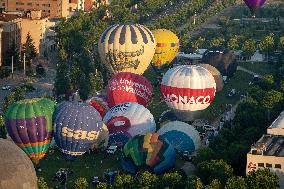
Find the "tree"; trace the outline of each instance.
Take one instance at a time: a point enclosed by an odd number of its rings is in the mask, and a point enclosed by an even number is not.
[[[183,186],[182,180],[182,176],[176,171],[174,172],[168,173],[164,173],[161,178],[160,182],[160,186],[171,188],[181,188],[182,184]]]
[[[220,37],[213,37],[215,38],[211,39],[210,43],[210,47],[214,47],[218,46],[223,45],[224,41],[225,42],[224,38]]]
[[[204,184],[202,182],[200,178],[194,177],[189,177],[189,179],[187,181],[186,185],[187,187],[185,188],[190,189],[202,189],[204,188]]]
[[[5,121],[3,115],[0,115],[0,138],[2,138],[6,139],[7,137],[7,131],[5,125]]]
[[[269,74],[268,74],[264,75],[264,77],[257,83],[262,89],[266,90],[266,91],[271,89],[274,88],[275,84],[273,75]]]
[[[212,181],[209,185],[208,185],[203,188],[205,189],[221,189],[222,187],[222,186],[219,180],[215,179],[213,180]]]
[[[200,148],[202,149],[198,150],[196,157],[193,159],[193,163],[196,165],[204,161],[210,160],[215,158],[215,154],[213,150],[212,149],[208,147],[203,147],[205,148]]]
[[[153,189],[157,187],[157,185],[158,177],[154,174],[151,173],[147,171],[145,171],[139,175],[138,180],[138,186],[142,188],[143,188],[147,189],[146,188],[150,189],[153,188]]]
[[[75,180],[73,187],[75,189],[87,189],[88,188],[88,184],[87,179],[83,177],[79,177],[79,178]]]
[[[38,177],[37,180],[38,189],[49,189],[49,188],[44,178],[42,177]]]
[[[2,109],[4,114],[5,114],[8,108],[13,102],[24,99],[25,91],[24,89],[20,87],[16,87],[11,93],[4,98],[4,101]]]
[[[270,172],[270,170],[266,168],[264,169],[259,169],[250,173],[247,178],[246,181],[247,184],[249,189],[276,189],[278,186],[279,179],[275,173]]]
[[[62,63],[58,66],[56,75],[55,79],[55,83],[54,86],[56,90],[55,91],[55,92],[57,96],[65,94],[69,91],[71,90],[70,78],[69,67],[67,63]]]
[[[39,77],[44,77],[46,74],[46,72],[42,64],[38,64],[36,67],[36,75]]]
[[[198,39],[194,40],[191,42],[191,46],[194,50],[195,51],[204,45],[205,41],[205,38],[199,37]]]
[[[256,42],[254,39],[249,39],[245,41],[242,47],[242,55],[247,58],[253,56],[256,51],[257,47]]]
[[[236,50],[240,48],[241,38],[242,40],[243,36],[235,35],[233,36],[229,39],[227,43],[227,47],[231,50]]]
[[[120,174],[122,175],[117,175],[119,176],[115,177],[114,182],[113,184],[114,188],[121,189],[128,189],[132,188],[134,184],[134,180],[132,176],[133,175],[127,174]]]
[[[279,48],[284,54],[284,36],[283,36],[279,38]]]
[[[205,183],[209,183],[213,181],[214,179],[218,179],[222,184],[225,184],[228,178],[232,177],[233,175],[233,170],[230,165],[227,164],[224,160],[220,159],[221,160],[211,160],[202,162],[197,165],[197,176],[201,178],[201,180]]]
[[[107,189],[108,188],[108,184],[105,182],[100,182],[94,187],[97,189]]]
[[[96,95],[96,92],[101,90],[103,87],[103,82],[102,77],[99,72],[95,72],[97,73],[91,73],[89,74],[90,86],[90,94],[94,95],[95,93]]]
[[[273,50],[274,48],[275,42],[274,35],[275,34],[271,33],[265,37],[260,43],[259,46],[262,51],[265,52],[266,56],[267,58],[269,53],[269,52]]]
[[[248,189],[248,187],[244,178],[239,176],[232,176],[234,177],[229,178],[226,183],[225,188],[226,189]]]
[[[275,90],[271,90],[269,91],[268,91],[262,100],[261,103],[262,106],[267,109],[267,112],[268,120],[270,120],[270,112],[273,107],[283,100],[283,93],[280,92]]]
[[[10,70],[4,67],[0,67],[0,79],[2,79],[6,78],[10,76],[11,72]]]
[[[23,53],[25,53],[26,59],[28,63],[31,63],[31,60],[36,57],[37,53],[36,48],[35,48],[33,40],[29,32],[26,37],[26,42],[27,43],[23,44]]]

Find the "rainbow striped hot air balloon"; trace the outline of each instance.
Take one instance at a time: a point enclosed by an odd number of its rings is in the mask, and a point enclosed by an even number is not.
[[[142,25],[136,24],[123,24],[121,25],[114,25],[105,30],[101,36],[98,43],[99,51],[100,56],[103,63],[108,67],[109,71],[113,73],[124,72],[129,72],[137,74],[142,75],[149,65],[155,52],[156,42],[154,37],[151,31],[146,27]]]
[[[52,128],[52,115],[55,107],[55,103],[49,99],[43,98],[35,98],[29,99],[21,100],[10,105],[5,116],[5,120],[7,129],[9,134],[15,143],[31,158],[34,163],[37,163],[40,159],[44,157],[48,149],[52,136],[53,129]]]
[[[149,133],[145,135],[140,135],[136,136],[127,142],[124,147],[123,152],[123,156],[121,164],[123,169],[129,172],[134,173],[138,172],[141,169],[148,169],[154,173],[159,174],[164,172],[171,168],[175,165],[176,154],[174,149],[172,145],[170,145],[167,141],[162,139],[157,133]]]

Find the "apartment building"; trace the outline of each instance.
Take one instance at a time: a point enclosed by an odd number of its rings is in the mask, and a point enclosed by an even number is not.
[[[56,18],[67,17],[69,14],[69,1],[67,0],[18,0],[6,0],[5,6],[5,10],[9,12],[10,11],[20,11],[25,13],[32,10],[41,10],[42,12],[42,16],[45,17]]]
[[[7,54],[7,51],[12,48],[14,44],[18,50],[21,50],[21,23],[22,19],[19,15],[9,14],[1,14],[0,12],[0,66],[3,65],[4,61],[4,55]]]
[[[273,172],[279,177],[279,187],[284,189],[284,131],[283,133],[284,127],[284,110],[278,117],[271,125],[271,126],[267,128],[267,134],[264,134],[256,143],[251,146],[251,150],[247,155],[247,161],[246,174],[248,174],[252,171],[263,168],[269,168]]]

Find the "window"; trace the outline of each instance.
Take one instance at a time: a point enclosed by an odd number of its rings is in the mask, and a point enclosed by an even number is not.
[[[38,4],[36,4],[36,6],[41,6]]]
[[[32,6],[32,3],[27,3],[27,5]]]
[[[264,163],[258,163],[258,167],[264,167]]]
[[[275,164],[275,168],[281,169],[281,164]]]
[[[268,168],[272,168],[272,164],[266,163],[266,167]]]

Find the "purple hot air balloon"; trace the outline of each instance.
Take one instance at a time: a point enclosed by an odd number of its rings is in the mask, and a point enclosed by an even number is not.
[[[253,15],[253,17],[255,17],[255,13],[257,9],[261,7],[265,2],[267,0],[244,0],[244,1],[251,11]]]

